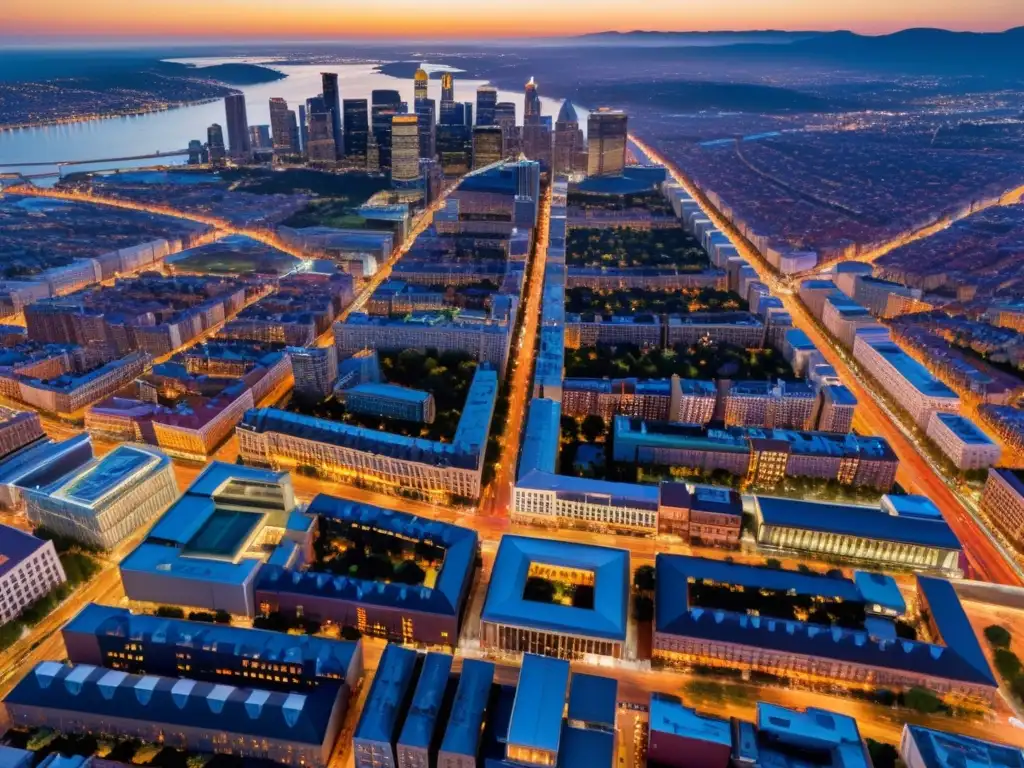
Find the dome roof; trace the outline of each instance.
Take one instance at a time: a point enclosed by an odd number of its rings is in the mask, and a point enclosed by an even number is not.
[[[578,123],[578,116],[570,100],[568,99],[564,101],[558,114],[556,122],[563,123]]]

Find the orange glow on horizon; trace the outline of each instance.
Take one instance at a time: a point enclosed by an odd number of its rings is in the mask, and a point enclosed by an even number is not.
[[[968,5],[954,0],[905,0],[897,5],[885,0],[864,0],[856,5],[793,0],[723,0],[714,4],[686,5],[674,0],[647,0],[625,13],[620,0],[519,0],[512,5],[490,0],[372,0],[361,6],[336,0],[183,0],[164,6],[133,0],[94,0],[85,4],[63,0],[6,0],[2,36],[101,38],[177,37],[194,39],[239,38],[289,40],[422,39],[435,38],[475,40],[486,38],[563,36],[610,30],[653,29],[661,30],[848,29],[874,35],[909,27],[930,26],[961,30],[998,31],[1024,22],[1019,0],[978,0]]]

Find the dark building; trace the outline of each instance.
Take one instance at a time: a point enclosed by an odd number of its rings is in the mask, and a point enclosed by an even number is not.
[[[582,173],[586,171],[587,161],[585,142],[576,112],[570,100],[566,100],[562,105],[555,123],[553,167],[555,173],[562,174]]]
[[[418,99],[415,103],[415,112],[418,119],[419,129],[419,154],[421,159],[434,159],[436,152],[436,102],[431,99]]]
[[[128,609],[90,603],[61,629],[69,660],[75,664],[87,664],[119,670],[132,674],[146,674],[284,691],[307,690],[322,685],[343,685],[351,689],[362,675],[362,652],[360,642],[334,640],[306,635],[298,635],[132,613]]]
[[[516,122],[516,108],[514,102],[498,102],[495,106],[494,124],[502,127],[504,136],[504,149],[508,156],[517,157],[521,149],[521,138],[519,129]]]
[[[244,158],[249,155],[251,149],[248,126],[245,98],[242,93],[232,93],[225,98],[226,121],[230,153],[234,157]]]
[[[344,149],[345,158],[354,158],[365,159],[367,152],[367,142],[369,133],[368,110],[368,104],[366,99],[346,99],[343,103],[344,125],[343,129]]]
[[[463,175],[470,170],[472,145],[472,138],[469,127],[461,124],[451,125],[441,123],[437,128],[436,148],[444,176],[456,176]]]
[[[457,102],[448,102],[442,101],[439,122],[444,125],[461,125],[468,126],[469,122],[466,118],[466,103]]]
[[[528,125],[533,122],[539,122],[542,112],[537,82],[531,77],[525,87],[524,120],[524,125]]]
[[[385,89],[372,90],[371,97],[371,129],[378,145],[380,169],[391,169],[392,141],[392,130],[393,118],[403,112],[403,105],[399,92],[395,90]]]
[[[333,134],[336,146],[336,158],[341,158],[343,149],[343,129],[338,75],[334,73],[322,73],[322,95],[326,108],[330,112]]]
[[[491,126],[495,124],[495,110],[497,102],[497,90],[492,86],[488,85],[484,85],[477,88],[476,115],[476,126]]]
[[[214,123],[207,128],[207,145],[209,161],[212,165],[221,165],[225,162],[226,152],[222,127],[218,124]]]
[[[503,130],[497,126],[476,126],[473,131],[472,146],[472,166],[474,170],[490,165],[501,160],[504,156],[503,139]]]

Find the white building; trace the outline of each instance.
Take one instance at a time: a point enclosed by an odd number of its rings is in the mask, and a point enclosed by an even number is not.
[[[998,462],[1001,454],[1001,447],[993,441],[973,422],[959,414],[937,411],[932,413],[928,423],[926,433],[949,459],[961,470],[970,470],[990,467]]]
[[[933,412],[940,411],[956,413],[960,408],[960,399],[952,390],[929,373],[925,367],[910,357],[895,343],[886,339],[857,336],[853,348],[854,358],[877,380],[893,401],[908,412],[916,424],[922,429],[926,428]]]
[[[550,527],[578,526],[582,528],[615,529],[654,534],[658,531],[659,486],[609,482],[534,471],[520,478],[514,488],[512,522]]]
[[[94,459],[84,466],[77,468],[46,486],[25,490],[27,517],[32,523],[91,547],[109,550],[133,534],[140,526],[165,511],[178,496],[179,492],[173,466],[167,456],[157,450],[142,445],[121,445],[101,459]]]
[[[67,579],[52,541],[45,541],[15,528],[0,525],[0,626],[18,617],[24,608],[44,596]]]

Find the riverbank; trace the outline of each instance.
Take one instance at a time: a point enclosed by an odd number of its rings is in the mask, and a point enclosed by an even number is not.
[[[87,115],[80,115],[64,118],[56,118],[40,121],[15,124],[0,124],[0,133],[10,132],[65,125],[72,125],[90,122],[96,122],[128,117],[136,117],[219,102],[222,97],[210,97],[201,99],[160,104],[112,113],[107,113]]]

